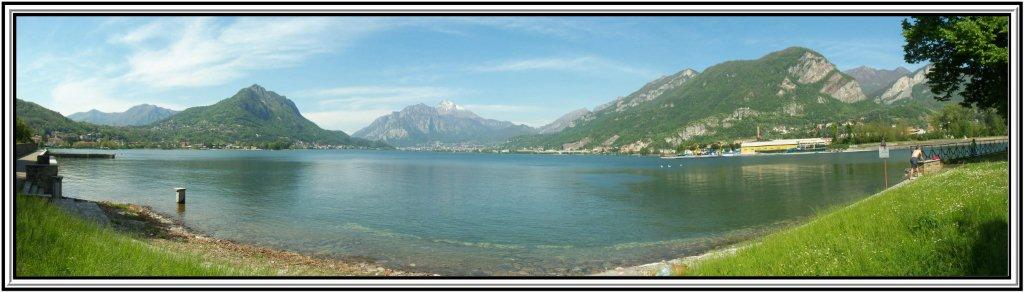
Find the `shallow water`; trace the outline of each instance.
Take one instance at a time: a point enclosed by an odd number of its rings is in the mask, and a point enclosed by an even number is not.
[[[559,275],[597,272],[605,269],[691,255],[776,224],[798,220],[830,206],[850,203],[883,189],[882,163],[875,152],[663,160],[655,157],[526,155],[340,150],[236,151],[145,150],[85,151],[116,153],[116,159],[59,159],[65,195],[93,200],[108,200],[147,205],[205,233],[224,238],[324,256],[368,258],[393,268],[453,275]],[[889,162],[890,185],[898,182],[907,163],[900,160]],[[174,187],[187,187],[187,204],[180,210],[174,200]],[[905,151],[893,151],[892,157],[910,157]]]

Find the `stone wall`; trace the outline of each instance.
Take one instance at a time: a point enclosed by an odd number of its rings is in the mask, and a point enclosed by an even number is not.
[[[15,145],[15,157],[20,158],[25,156],[34,152],[38,149],[38,145],[34,143],[19,143]]]
[[[41,188],[44,194],[53,194],[55,177],[58,175],[58,166],[55,164],[26,164],[26,181],[30,182]]]

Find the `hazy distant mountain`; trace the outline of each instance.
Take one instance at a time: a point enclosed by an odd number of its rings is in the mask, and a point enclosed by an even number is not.
[[[580,119],[591,112],[585,108],[582,108],[577,110],[570,112],[564,115],[553,122],[549,124],[537,128],[539,134],[546,134],[558,132],[568,127],[572,127],[578,119]]]
[[[857,80],[860,85],[862,90],[866,95],[871,96],[877,95],[879,91],[887,88],[896,80],[910,73],[908,69],[901,67],[892,70],[878,69],[865,66],[860,66],[843,72]]]
[[[438,106],[433,107],[422,104],[413,105],[387,115],[378,118],[368,126],[354,133],[353,136],[367,139],[384,141],[394,146],[405,147],[417,146],[421,147],[447,145],[490,145],[504,143],[508,137],[536,132],[531,127],[514,124],[510,122],[486,119],[449,101],[442,101]]]
[[[69,118],[76,121],[87,122],[95,124],[118,126],[135,125],[144,125],[164,119],[178,113],[176,111],[149,104],[142,104],[133,107],[124,112],[116,112],[108,113],[99,111],[94,109],[86,112],[75,113],[67,116]]]

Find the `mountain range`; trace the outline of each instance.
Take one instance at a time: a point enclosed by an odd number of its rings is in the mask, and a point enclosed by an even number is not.
[[[483,118],[472,112],[449,101],[443,101],[437,106],[433,107],[423,104],[417,104],[378,118],[366,127],[354,133],[353,136],[371,140],[378,140],[399,147],[475,146],[499,145],[506,142],[508,138],[519,135],[533,133],[537,131],[529,126],[515,124],[511,122]]]
[[[75,121],[33,103],[17,99],[16,114],[38,133],[60,134],[68,140],[79,139],[84,135],[94,137],[125,141],[129,147],[176,147],[182,142],[207,145],[214,147],[230,145],[280,148],[289,146],[300,147],[327,146],[369,148],[391,148],[384,143],[351,137],[342,131],[325,130],[303,117],[293,102],[285,97],[256,84],[238,91],[231,97],[208,106],[192,107],[159,121],[143,126],[111,126]]]
[[[103,125],[120,126],[137,126],[149,124],[169,117],[177,113],[176,111],[149,104],[135,105],[124,112],[116,112],[106,113],[95,109],[85,112],[79,112],[66,116],[73,120],[77,121]]]
[[[653,80],[631,94],[616,98],[591,110],[580,109],[567,113],[551,123],[538,128],[485,118],[449,101],[443,101],[436,106],[416,104],[380,117],[351,137],[342,131],[325,130],[305,118],[291,100],[257,85],[241,89],[235,95],[212,105],[193,107],[177,113],[150,105],[140,105],[122,113],[87,112],[72,115],[85,122],[74,121],[30,102],[17,101],[16,115],[38,131],[74,134],[90,133],[113,139],[164,145],[186,142],[216,146],[284,144],[302,147],[325,145],[368,148],[462,146],[490,146],[516,148],[583,149],[635,152],[641,149],[673,149],[685,143],[727,142],[751,140],[760,132],[766,139],[819,136],[822,125],[845,122],[898,121],[922,126],[927,124],[926,117],[948,102],[935,101],[928,88],[926,75],[931,65],[909,73],[904,67],[889,70],[860,67],[842,72],[820,53],[801,47],[792,47],[752,60],[727,61],[707,68],[702,72],[687,69]]]
[[[625,152],[635,152],[642,148],[673,149],[684,143],[747,140],[755,138],[759,128],[768,138],[813,137],[823,124],[847,121],[903,120],[916,124],[924,124],[926,116],[941,106],[940,102],[934,101],[921,78],[927,68],[902,74],[906,69],[880,70],[864,67],[842,72],[820,53],[801,47],[792,47],[752,60],[728,61],[714,65],[701,72],[689,69],[652,81],[633,93],[596,107],[592,112],[575,111],[556,122],[565,126],[561,130],[514,137],[508,146],[522,148],[619,150]],[[869,95],[861,88],[862,81],[876,92]]]

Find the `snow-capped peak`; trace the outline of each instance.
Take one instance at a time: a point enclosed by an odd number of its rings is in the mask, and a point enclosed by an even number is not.
[[[438,106],[438,110],[442,112],[448,112],[455,111],[464,110],[464,108],[450,101],[446,100],[442,100]]]

